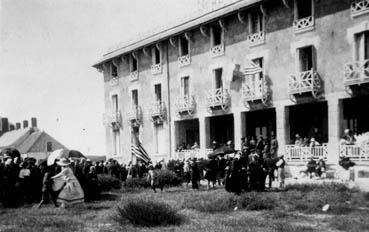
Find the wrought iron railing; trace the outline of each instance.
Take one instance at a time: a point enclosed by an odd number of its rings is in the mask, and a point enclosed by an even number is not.
[[[260,32],[255,33],[247,36],[247,41],[248,39],[249,46],[254,46],[262,44],[266,43],[265,42],[265,33],[264,31],[260,31]]]
[[[349,157],[351,160],[356,161],[369,161],[369,145],[366,144],[361,146],[357,145],[340,145],[339,150],[340,157],[341,156]]]
[[[297,33],[306,31],[314,29],[314,27],[315,21],[313,16],[309,16],[304,18],[294,20],[293,25],[294,32]]]
[[[345,72],[344,83],[346,86],[355,85],[359,85],[365,83],[369,83],[369,58],[365,60],[352,62],[345,65]]]
[[[293,76],[295,75],[291,75],[289,79],[289,92],[291,95],[294,94],[300,94],[308,92],[312,92],[312,95],[316,98],[322,87],[321,82],[321,81],[317,72],[313,70],[308,70],[310,71],[304,71],[297,74],[299,75]]]
[[[182,96],[176,99],[175,104],[175,109],[177,114],[187,113],[188,115],[192,115],[195,110],[196,106],[195,100],[193,96],[187,95],[183,96]]]
[[[351,14],[353,17],[361,15],[367,13],[369,13],[369,0],[353,0],[351,3]]]
[[[328,144],[324,143],[323,145],[311,147],[309,146],[289,145],[285,145],[285,156],[286,160],[291,161],[301,162],[305,162],[309,160],[311,156],[315,159],[319,159],[322,158],[326,161],[328,154]]]
[[[219,88],[217,89],[213,89],[208,92],[207,97],[207,106],[210,110],[215,107],[220,107],[225,111],[227,110],[230,104],[230,96],[228,90],[223,88]]]

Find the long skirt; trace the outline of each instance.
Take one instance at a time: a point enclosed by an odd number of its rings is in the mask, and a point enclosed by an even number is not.
[[[84,201],[84,193],[80,185],[78,181],[79,180],[73,179],[67,182],[59,194],[57,201],[60,204],[72,205],[74,204],[83,203]]]

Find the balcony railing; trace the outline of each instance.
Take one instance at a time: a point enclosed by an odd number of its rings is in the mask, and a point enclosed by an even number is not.
[[[300,94],[304,93],[311,92],[314,98],[318,98],[318,94],[321,90],[321,81],[317,72],[313,70],[308,70],[310,71],[304,71],[295,76],[291,75],[289,79],[289,94],[291,95],[296,94]]]
[[[360,146],[358,145],[340,145],[339,150],[339,155],[349,157],[351,160],[356,161],[369,161],[369,146],[367,145]]]
[[[290,161],[303,162],[307,162],[312,156],[314,159],[318,159],[322,158],[325,160],[327,159],[328,151],[328,147],[326,143],[323,144],[319,146],[310,147],[308,146],[288,145],[285,146],[285,151],[286,157],[285,155],[286,160]]]
[[[313,16],[309,16],[309,17],[299,19],[295,20],[294,20],[293,24],[293,28],[295,33],[299,33],[311,30],[315,29],[314,28],[315,21]]]
[[[115,111],[111,113],[108,113],[104,114],[104,125],[113,128],[113,130],[119,130],[122,126],[122,116],[120,111]]]
[[[109,82],[109,85],[113,87],[116,86],[120,85],[119,84],[119,79],[116,77],[112,77]]]
[[[344,83],[346,86],[355,85],[360,85],[365,83],[369,83],[369,59],[366,60],[349,63],[345,65],[345,72]]]
[[[189,115],[191,115],[194,113],[196,106],[195,100],[193,96],[185,95],[186,96],[182,96],[176,99],[175,104],[175,106],[176,114],[179,115],[186,113]]]
[[[142,112],[140,106],[134,105],[128,110],[127,117],[128,120],[131,125],[132,126],[136,127],[140,126],[141,122]]]
[[[268,94],[268,89],[266,83],[265,77],[263,75],[261,78],[257,77],[253,78],[247,78],[243,84],[242,89],[242,96],[244,103],[246,103],[252,101],[261,100],[265,105],[267,100]]]
[[[133,81],[138,80],[138,71],[136,70],[137,71],[130,72],[130,81]]]
[[[160,74],[162,71],[162,66],[159,62],[159,64],[155,64],[151,65],[151,74],[153,75]]]
[[[159,124],[163,122],[165,117],[165,106],[164,102],[160,101],[155,101],[152,105],[150,113],[151,115],[152,121],[157,124]]]
[[[217,89],[213,89],[208,92],[207,97],[207,104],[208,110],[212,110],[213,108],[218,107],[222,108],[222,110],[226,111],[228,108],[230,104],[230,96],[228,90],[223,88],[219,88]]]
[[[178,58],[179,67],[183,67],[189,65],[191,62],[191,58],[189,54],[182,56]]]
[[[369,0],[353,0],[351,3],[351,16],[353,17],[361,15],[367,13],[369,13]]]
[[[215,57],[217,56],[224,55],[225,50],[224,45],[223,43],[212,47],[211,47],[210,51],[211,57]]]
[[[260,31],[260,32],[255,33],[247,36],[247,39],[250,47],[260,45],[265,43],[265,33],[264,31]]]

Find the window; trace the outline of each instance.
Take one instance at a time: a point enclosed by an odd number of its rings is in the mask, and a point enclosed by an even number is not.
[[[214,25],[211,27],[212,35],[211,33],[212,41],[212,47],[220,45],[223,43],[223,32],[222,28],[218,25]]]
[[[154,87],[155,93],[155,97],[156,101],[157,101],[161,102],[162,100],[161,84],[156,84]]]
[[[119,155],[120,153],[120,131],[114,131],[113,134],[113,152],[114,154],[112,155]]]
[[[189,96],[189,76],[184,76],[186,77],[182,77],[181,80],[181,85],[182,95],[185,96]]]
[[[295,13],[296,11],[295,19],[302,19],[311,16],[313,16],[313,0],[295,0]]]
[[[369,59],[369,31],[366,31],[361,33],[355,34],[355,59],[356,61],[360,61],[364,60]]]
[[[131,54],[130,57],[130,72],[134,72],[138,70],[138,62],[136,58]]]
[[[254,34],[263,31],[263,16],[259,9],[250,13],[250,34]]]
[[[214,70],[215,85],[215,89],[218,89],[223,87],[222,74],[222,70],[223,72],[222,68],[219,68]]]
[[[113,108],[113,112],[118,112],[119,105],[118,102],[118,96],[119,95],[116,94],[112,95],[112,102]]]
[[[264,62],[262,56],[261,58],[257,58],[252,60],[253,63],[257,65],[262,69],[263,69],[263,64]],[[259,81],[263,76],[263,72],[260,72],[254,76],[258,77]]]
[[[46,147],[47,152],[52,152],[53,151],[52,142],[47,142]]]
[[[113,77],[117,77],[118,75],[118,70],[117,66],[116,66],[113,64],[111,64],[111,73]]]
[[[314,46],[310,46],[302,48],[301,48],[297,51],[299,51],[299,56],[300,70],[301,72],[306,71],[308,71],[314,68],[313,48],[313,47]]]
[[[189,54],[189,41],[184,37],[179,37],[179,52],[180,56],[185,56]]]
[[[155,64],[160,64],[161,62],[161,55],[160,50],[156,47],[158,46],[154,46],[152,49],[152,63]]]
[[[132,103],[134,106],[138,106],[138,90],[132,90]]]

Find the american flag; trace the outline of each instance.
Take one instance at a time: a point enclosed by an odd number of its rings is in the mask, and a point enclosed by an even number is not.
[[[249,61],[249,63],[247,67],[245,67],[243,71],[244,75],[252,75],[262,72],[262,68],[258,65],[251,61]]]
[[[149,155],[148,154],[137,137],[136,138],[136,144],[134,143],[131,144],[131,151],[133,155],[134,155],[141,160],[146,163],[149,163],[150,159]]]

